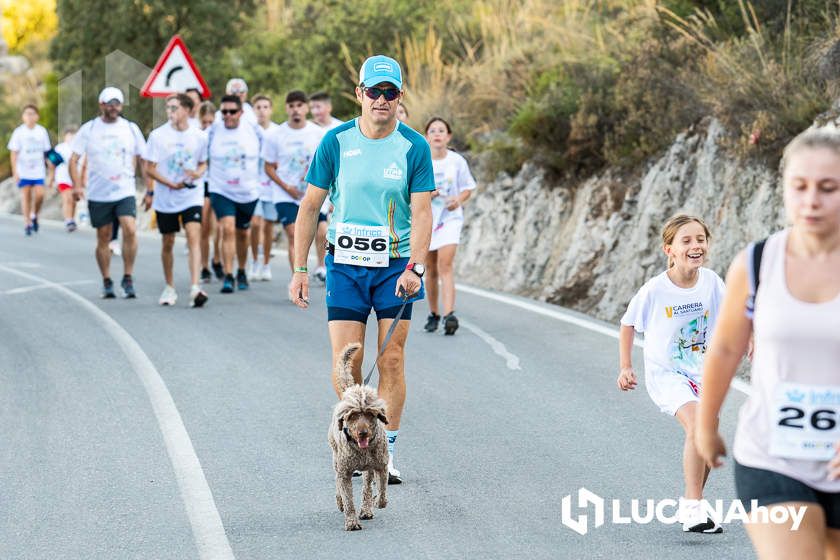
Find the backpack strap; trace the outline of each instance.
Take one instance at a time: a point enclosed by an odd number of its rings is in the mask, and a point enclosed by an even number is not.
[[[747,248],[747,261],[749,293],[746,304],[746,316],[752,320],[755,308],[755,299],[760,282],[760,271],[762,255],[767,239],[767,237],[759,241],[751,243]]]

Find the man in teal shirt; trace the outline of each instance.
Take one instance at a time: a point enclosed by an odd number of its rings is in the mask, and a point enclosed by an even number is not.
[[[393,467],[393,453],[405,398],[404,349],[410,323],[412,302],[423,298],[422,278],[431,235],[431,195],[435,185],[430,149],[424,137],[396,119],[396,113],[403,96],[401,70],[397,61],[379,54],[367,59],[360,70],[360,85],[354,90],[362,109],[360,116],[327,132],[318,148],[306,178],[310,186],[300,204],[294,250],[295,260],[290,296],[300,308],[308,308],[309,296],[307,258],[315,232],[319,210],[328,194],[334,210],[328,233],[327,278],[326,282],[329,328],[334,364],[344,345],[353,342],[364,343],[366,321],[372,309],[377,315],[380,342],[402,308],[402,293],[410,299],[380,361],[379,394],[387,404],[389,455],[389,484],[401,483],[400,472]],[[362,355],[359,351],[354,361],[353,374],[356,381],[362,383],[361,369]]]

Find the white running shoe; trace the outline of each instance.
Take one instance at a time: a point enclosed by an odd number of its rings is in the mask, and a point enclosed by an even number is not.
[[[174,287],[167,285],[164,289],[159,299],[159,304],[165,306],[175,306],[177,299],[177,293]]]
[[[688,532],[712,534],[721,533],[723,530],[721,526],[704,511],[699,500],[689,500],[684,498],[680,498],[679,507],[679,519],[682,524],[682,528],[683,532]]]
[[[190,297],[190,307],[201,307],[207,302],[208,298],[207,294],[197,285],[191,286]]]
[[[388,469],[388,485],[402,484],[402,480],[400,471],[396,469],[393,465],[393,458],[391,454],[389,454]]]
[[[117,239],[116,239],[109,242],[109,248],[112,254],[116,256],[121,256],[122,252],[121,251],[121,242]]]
[[[272,281],[272,274],[270,264],[263,264],[261,268],[260,275],[259,279],[263,281]]]
[[[320,266],[316,269],[315,274],[316,277],[320,282],[325,283],[326,279],[326,268],[322,266]]]
[[[258,260],[253,260],[247,270],[247,276],[249,280],[254,281],[261,280],[261,266]]]

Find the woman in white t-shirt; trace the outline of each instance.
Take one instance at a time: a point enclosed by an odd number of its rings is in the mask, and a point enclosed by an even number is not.
[[[726,452],[715,421],[739,362],[754,337],[750,395],[740,411],[733,450],[737,496],[749,511],[754,500],[762,508],[802,512],[801,521],[795,531],[790,515],[781,524],[759,517],[745,525],[759,558],[840,558],[840,393],[840,132],[827,130],[809,130],[794,139],[785,150],[783,160],[784,206],[789,227],[746,249],[733,259],[727,278],[728,291],[722,307],[719,326],[704,371],[705,386],[697,417],[697,449],[709,465],[717,468]]]
[[[680,499],[679,517],[684,531],[703,533],[719,533],[722,528],[704,512],[700,502],[709,471],[694,445],[695,417],[701,390],[702,362],[718,313],[724,291],[723,282],[715,272],[703,267],[707,257],[711,235],[707,226],[700,218],[680,213],[668,220],[662,230],[663,249],[668,258],[668,269],[646,282],[633,298],[621,320],[619,353],[620,361],[619,388],[624,391],[635,389],[637,382],[632,363],[632,351],[635,330],[644,333],[645,386],[650,397],[662,412],[675,417],[684,429],[683,466],[685,496]]]
[[[53,167],[44,156],[50,150],[51,144],[48,132],[44,127],[38,124],[39,112],[35,105],[29,104],[22,109],[22,124],[13,131],[7,146],[10,154],[13,177],[21,195],[21,207],[27,236],[38,231],[39,226],[37,219],[44,197],[44,185],[52,183]]]
[[[430,145],[436,188],[432,195],[432,234],[427,263],[426,290],[430,311],[425,328],[427,332],[437,331],[441,318],[438,305],[438,279],[442,294],[444,331],[446,335],[453,335],[458,327],[458,321],[454,313],[455,297],[455,286],[453,266],[464,218],[462,207],[477,186],[465,158],[448,148],[452,135],[450,124],[440,117],[433,117],[425,126],[426,137]]]

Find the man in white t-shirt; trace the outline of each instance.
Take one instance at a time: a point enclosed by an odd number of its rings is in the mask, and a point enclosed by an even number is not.
[[[344,122],[332,116],[332,105],[330,95],[324,91],[320,91],[310,95],[310,108],[313,122],[322,128],[326,132],[344,123]],[[322,282],[326,282],[326,270],[325,265],[326,243],[328,228],[328,220],[323,220],[318,222],[318,227],[316,231],[316,249],[318,260],[318,266],[314,275]],[[331,202],[327,199],[321,209],[321,214],[329,217],[331,210]]]
[[[204,188],[197,183],[207,167],[207,135],[201,130],[188,124],[193,104],[192,98],[185,94],[167,96],[165,105],[169,121],[151,132],[147,143],[145,157],[147,175],[155,181],[153,190],[148,190],[145,199],[146,208],[153,207],[156,213],[158,229],[162,235],[162,261],[166,285],[159,299],[161,305],[175,305],[177,298],[173,276],[173,248],[176,234],[182,224],[186,234],[191,282],[190,307],[201,307],[207,300],[207,294],[199,287],[199,274],[201,263],[200,238]]]
[[[239,96],[227,95],[221,98],[220,109],[224,123],[216,123],[209,129],[208,144],[208,159],[209,163],[208,188],[212,206],[221,228],[224,277],[221,293],[233,293],[235,283],[238,290],[247,290],[249,285],[245,269],[248,249],[248,231],[255,208],[259,199],[259,162],[262,145],[262,132],[258,125],[253,125],[243,119],[242,105]],[[235,280],[233,274],[233,259],[235,252],[239,264]]]
[[[290,272],[293,268],[294,228],[300,202],[306,189],[305,176],[319,143],[326,131],[306,119],[309,110],[307,97],[304,92],[296,90],[287,93],[285,105],[288,120],[272,133],[265,143],[263,150],[263,159],[265,163],[265,171],[274,183],[273,196],[279,222],[286,233],[288,239]],[[320,213],[319,221],[326,221],[326,214]]]
[[[225,95],[233,95],[239,98],[242,108],[242,113],[241,120],[249,123],[255,125],[257,124],[257,117],[251,104],[247,102],[248,86],[244,79],[240,78],[232,78],[226,83]],[[223,123],[221,110],[215,113],[215,123]]]
[[[251,269],[247,272],[250,279],[257,280],[270,281],[272,277],[270,265],[270,254],[274,236],[274,225],[277,221],[277,215],[273,200],[273,183],[266,173],[261,153],[259,164],[259,199],[252,220],[252,227],[250,228],[252,257]],[[273,109],[271,98],[261,94],[253,97],[252,101],[259,125],[265,139],[280,126],[271,120]],[[262,257],[260,260],[260,244],[262,244]]]
[[[108,299],[116,297],[110,275],[110,262],[111,252],[108,245],[111,240],[113,222],[117,220],[123,233],[122,254],[124,273],[121,283],[125,298],[136,298],[132,275],[137,248],[136,229],[136,191],[135,172],[145,149],[145,140],[138,126],[120,116],[124,100],[123,94],[117,87],[105,87],[99,95],[100,116],[84,124],[74,138],[69,166],[75,198],[79,201],[83,196],[87,199],[91,225],[97,229],[96,259],[103,278],[102,297]],[[83,155],[87,159],[87,185],[83,183],[78,163]]]
[[[48,162],[45,158],[45,153],[51,149],[51,144],[47,130],[38,124],[39,112],[35,105],[29,104],[22,109],[22,123],[13,132],[7,146],[10,152],[12,175],[21,195],[22,213],[25,225],[25,234],[29,236],[38,230],[37,216],[40,211],[44,195],[44,185],[52,182],[53,168]]]

